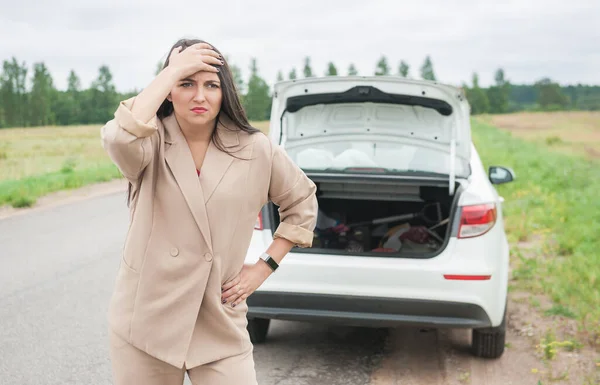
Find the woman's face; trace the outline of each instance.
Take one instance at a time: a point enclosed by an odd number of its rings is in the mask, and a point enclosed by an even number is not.
[[[215,120],[220,110],[222,101],[222,92],[220,80],[216,73],[202,71],[177,82],[172,89],[168,100],[172,102],[175,114],[179,119],[183,119],[190,125],[203,125],[211,122]]]

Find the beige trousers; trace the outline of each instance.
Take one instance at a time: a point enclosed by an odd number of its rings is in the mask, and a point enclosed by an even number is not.
[[[182,385],[186,371],[193,385],[257,385],[256,376],[252,352],[244,355],[231,357],[215,362],[190,369],[180,369],[155,358],[129,344],[110,330],[110,355],[112,366],[114,385]]]

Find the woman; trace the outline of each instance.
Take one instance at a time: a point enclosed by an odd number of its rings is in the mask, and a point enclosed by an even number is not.
[[[252,347],[246,327],[247,298],[266,280],[293,246],[311,247],[317,212],[316,187],[279,147],[249,124],[237,95],[232,75],[226,61],[215,48],[199,40],[180,40],[173,46],[162,70],[150,84],[136,97],[121,102],[113,119],[102,128],[101,133],[104,148],[130,184],[130,224],[109,310],[110,348],[115,384],[171,385],[182,384],[186,370],[193,384],[228,385],[256,384]],[[246,265],[244,261],[258,213],[269,200],[280,206],[281,224],[276,230],[272,244],[255,263]]]

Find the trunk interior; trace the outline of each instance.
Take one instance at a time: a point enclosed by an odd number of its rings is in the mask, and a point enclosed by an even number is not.
[[[420,182],[402,180],[356,179],[329,180],[325,177],[311,177],[318,187],[319,215],[312,248],[300,249],[296,251],[332,254],[417,258],[428,258],[436,255],[443,250],[450,235],[454,205],[460,190],[458,185],[454,197],[448,194],[448,180]],[[276,229],[279,222],[277,207],[272,205],[271,210],[272,230]]]

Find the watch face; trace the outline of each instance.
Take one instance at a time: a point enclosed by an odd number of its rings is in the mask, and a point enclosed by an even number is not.
[[[277,269],[278,267],[278,263],[267,254],[263,254],[261,257],[271,268],[273,271]]]

